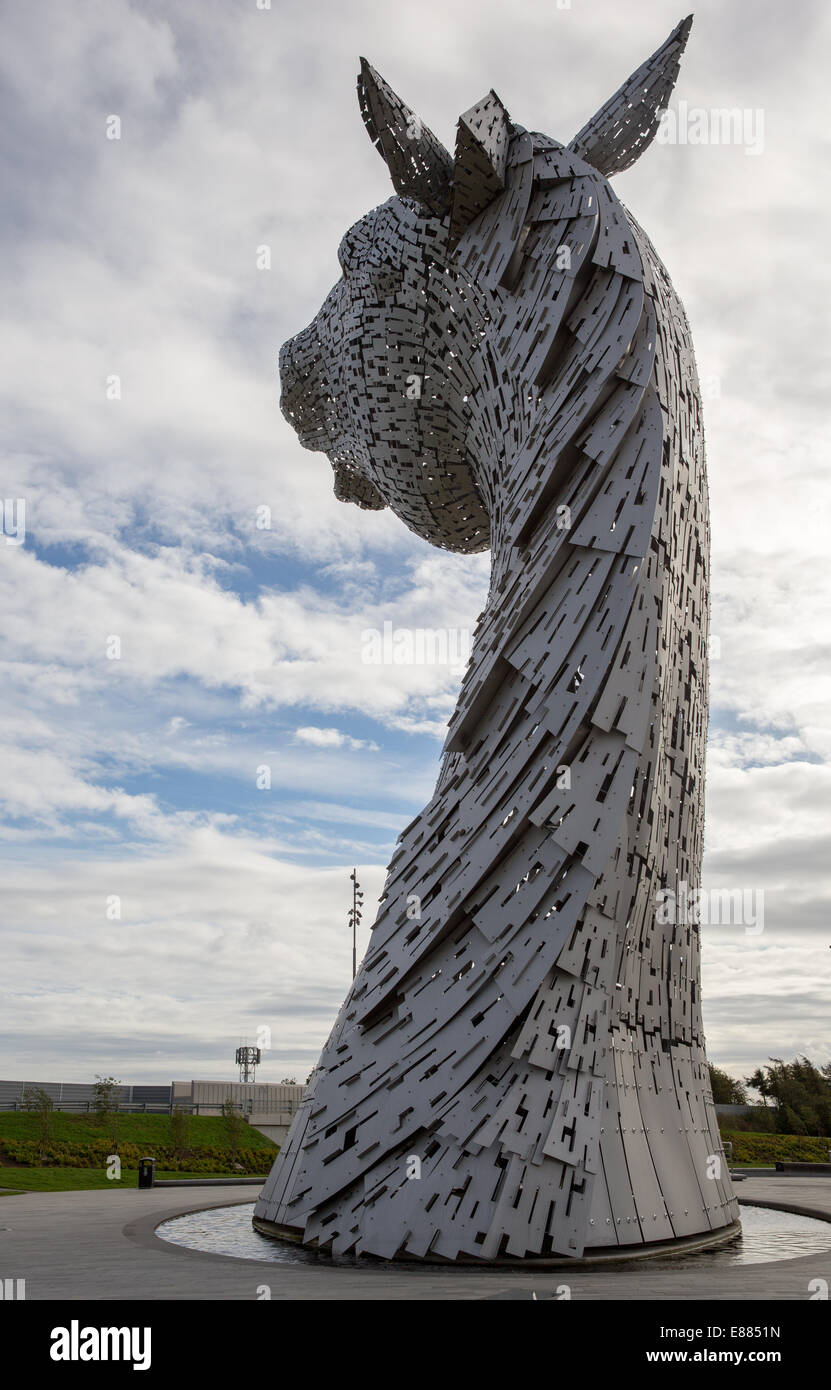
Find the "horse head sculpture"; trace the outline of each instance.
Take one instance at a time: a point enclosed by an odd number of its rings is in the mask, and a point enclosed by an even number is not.
[[[453,156],[363,59],[357,88],[365,125],[387,165],[397,194],[350,229],[338,250],[343,273],[311,325],[281,349],[282,409],[304,445],[330,457],[338,498],[372,510],[388,506],[417,535],[454,552],[492,551],[492,580],[431,802],[400,836],[367,953],[254,1214],[258,1228],[338,1252],[477,1260],[579,1257],[586,1249],[626,1250],[732,1231],[738,1213],[721,1154],[701,1031],[697,923],[660,919],[658,892],[700,880],[707,711],[708,516],[700,401],[687,317],[650,242],[614,194],[608,178],[632,164],[655,137],[692,21],[687,18],[566,146],[514,124],[493,90],[460,118]]]

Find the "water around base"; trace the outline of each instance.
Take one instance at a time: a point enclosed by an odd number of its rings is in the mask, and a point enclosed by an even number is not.
[[[422,1270],[435,1274],[437,1265],[415,1262],[387,1263],[364,1257],[335,1257],[304,1249],[291,1242],[265,1237],[251,1227],[254,1202],[191,1213],[165,1221],[155,1230],[158,1236],[174,1244],[205,1252],[286,1265],[308,1265],[323,1264],[355,1268],[378,1268],[388,1275],[403,1269],[409,1274]],[[831,1250],[831,1223],[782,1211],[742,1204],[741,1211],[742,1233],[728,1244],[685,1254],[661,1257],[662,1268],[679,1268],[691,1262],[738,1266],[779,1261]],[[451,1274],[455,1266],[448,1264],[441,1267]]]

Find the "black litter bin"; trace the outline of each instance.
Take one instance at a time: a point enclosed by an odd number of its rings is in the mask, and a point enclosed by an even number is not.
[[[144,1157],[139,1160],[138,1173],[138,1188],[152,1188],[154,1185],[155,1171],[155,1158],[151,1157]]]

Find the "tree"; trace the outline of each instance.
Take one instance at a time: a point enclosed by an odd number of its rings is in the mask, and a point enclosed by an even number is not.
[[[818,1067],[803,1055],[789,1062],[773,1057],[769,1058],[769,1065],[758,1069],[746,1079],[747,1085],[758,1091],[765,1103],[772,1100],[775,1110],[776,1130],[781,1133],[831,1136],[831,1066]]]
[[[182,1157],[188,1148],[189,1128],[189,1116],[183,1108],[176,1106],[171,1113],[170,1119],[171,1139],[176,1157]]]
[[[231,1155],[235,1158],[240,1147],[245,1127],[245,1122],[234,1099],[229,1095],[222,1103],[222,1113],[226,1136]]]
[[[297,1085],[298,1083],[295,1077],[284,1077],[279,1084],[284,1085]]]
[[[97,1116],[103,1121],[118,1111],[119,1103],[118,1091],[121,1084],[116,1078],[96,1074],[93,1099],[93,1109]]]
[[[53,1103],[51,1098],[43,1088],[37,1087],[28,1087],[24,1090],[23,1099],[24,1109],[35,1116],[37,1120],[37,1141],[41,1147],[40,1158],[44,1158],[43,1148],[50,1142],[53,1136],[52,1127],[52,1121]]]
[[[714,1064],[710,1064],[709,1071],[714,1103],[725,1105],[742,1105],[748,1103],[744,1083],[732,1077],[725,1071]]]
[[[761,1095],[764,1106],[767,1107],[769,1099],[773,1096],[766,1073],[760,1068],[758,1068],[751,1076],[745,1078],[747,1086],[756,1091]]]
[[[102,1076],[97,1074],[94,1088],[93,1109],[100,1124],[109,1127],[114,1151],[118,1152],[119,1134],[119,1090],[121,1083],[115,1078],[111,1076]]]

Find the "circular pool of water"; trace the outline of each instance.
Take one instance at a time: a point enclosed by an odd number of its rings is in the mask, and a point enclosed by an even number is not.
[[[383,1270],[386,1274],[404,1270],[409,1274],[420,1271],[435,1273],[436,1264],[413,1262],[387,1263],[364,1257],[335,1257],[302,1248],[292,1242],[273,1239],[257,1232],[252,1225],[254,1202],[193,1212],[164,1221],[155,1230],[159,1237],[175,1245],[215,1254],[284,1265],[321,1265]],[[752,1265],[789,1259],[831,1250],[831,1222],[749,1204],[741,1207],[741,1233],[729,1243],[684,1254],[661,1256],[663,1268],[679,1268],[693,1262],[724,1266]],[[442,1265],[443,1270],[452,1271],[453,1265]],[[529,1271],[529,1264],[517,1268]]]

